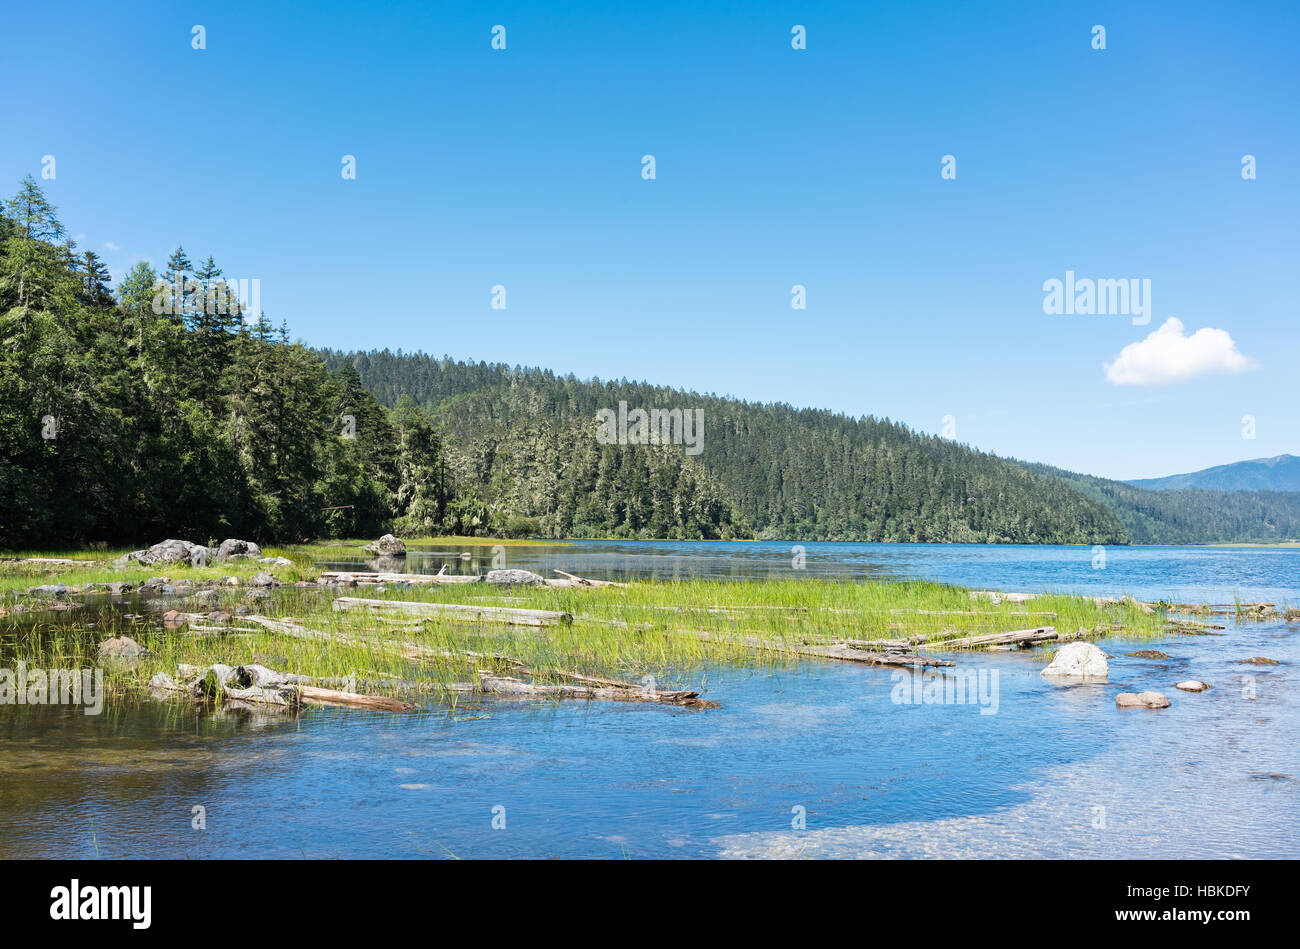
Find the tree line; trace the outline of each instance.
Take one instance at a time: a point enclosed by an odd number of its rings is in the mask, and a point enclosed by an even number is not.
[[[1273,539],[1300,535],[1300,494],[1153,491],[1007,460],[882,419],[731,399],[628,381],[581,380],[544,370],[401,352],[313,350],[242,305],[212,256],[194,260],[179,246],[160,272],[140,261],[115,286],[94,251],[79,252],[40,187],[30,176],[0,209],[0,548],[52,547],[74,543],[138,543],[174,535],[203,541],[241,535],[261,541],[435,533],[507,536],[991,543],[1203,543]],[[597,414],[620,405],[703,413],[701,453],[676,444],[613,444],[598,435]]]
[[[245,314],[211,256],[196,264],[179,246],[160,273],[146,262],[137,263],[113,289],[105,263],[92,251],[78,252],[45,194],[29,175],[0,211],[0,548],[49,547],[67,543],[151,543],[169,535],[206,540],[235,536],[274,540],[373,535],[390,528],[421,534],[455,526],[455,504],[445,488],[441,441],[425,414],[408,399],[384,408],[365,388],[353,367],[329,371],[319,357],[261,314]]]

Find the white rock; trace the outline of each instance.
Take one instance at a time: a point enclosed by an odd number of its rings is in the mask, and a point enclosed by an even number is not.
[[[1176,684],[1175,687],[1181,690],[1191,692],[1201,692],[1211,688],[1210,684],[1197,680],[1187,680]]]
[[[1108,676],[1108,666],[1106,654],[1093,644],[1084,642],[1072,642],[1065,645],[1059,650],[1051,663],[1042,671],[1041,675],[1050,678],[1087,680],[1092,681],[1106,681]]]

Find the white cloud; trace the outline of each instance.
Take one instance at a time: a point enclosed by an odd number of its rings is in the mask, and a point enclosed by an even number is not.
[[[103,245],[105,248],[111,251],[115,251],[120,250],[120,245],[110,241],[105,241]]]
[[[1116,385],[1158,386],[1183,382],[1204,375],[1219,373],[1239,373],[1256,368],[1258,363],[1237,350],[1236,345],[1226,330],[1205,327],[1185,336],[1183,323],[1175,318],[1170,318],[1143,340],[1125,346],[1112,363],[1104,364],[1107,380]]]

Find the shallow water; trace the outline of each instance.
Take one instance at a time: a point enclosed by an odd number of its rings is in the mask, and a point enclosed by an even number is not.
[[[709,668],[688,674],[723,708],[703,713],[640,705],[502,702],[401,716],[314,709],[293,720],[230,713],[214,716],[149,705],[89,717],[74,709],[0,707],[0,856],[377,857],[734,857],[801,856],[1294,857],[1300,855],[1300,710],[1295,685],[1300,623],[1232,624],[1222,637],[1179,637],[1160,643],[1101,642],[1112,656],[1110,684],[1068,687],[1044,684],[1040,662],[1015,652],[962,655],[957,669],[985,674],[987,702],[968,704],[901,704],[901,673],[821,662],[779,670]],[[1090,548],[807,546],[809,575],[920,576],[989,588],[1075,590],[1177,600],[1300,600],[1300,550],[1108,548],[1106,570],[1093,570]],[[609,578],[642,575],[779,576],[790,569],[787,544],[580,544],[574,547],[505,548],[507,565]],[[1115,709],[1115,692],[1164,691],[1173,705],[1161,711]],[[1207,694],[1180,693],[1172,684],[1193,676],[1215,685]],[[1122,656],[1135,648],[1160,648],[1171,658],[1155,661]],[[1277,667],[1241,666],[1236,660],[1259,654],[1282,661]],[[193,829],[194,806],[205,807],[206,829]],[[807,827],[791,828],[802,807]]]
[[[1236,595],[1245,600],[1300,600],[1300,548],[1108,547],[1000,545],[743,542],[636,542],[574,541],[568,546],[556,545],[411,549],[404,566],[387,563],[382,569],[434,574],[446,563],[449,572],[475,574],[500,566],[532,570],[549,577],[556,568],[596,579],[771,579],[809,576],[867,580],[921,578],[977,588],[1027,592],[1050,591],[1115,595],[1126,593],[1148,601],[1231,603]],[[327,569],[369,570],[377,566],[373,561],[331,562]],[[795,565],[802,550],[802,566]]]

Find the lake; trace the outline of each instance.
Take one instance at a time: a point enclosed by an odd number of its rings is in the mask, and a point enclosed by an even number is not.
[[[0,706],[0,856],[73,857],[939,857],[1300,857],[1300,714],[1295,685],[1298,624],[1276,621],[1238,625],[1228,618],[1224,636],[1180,637],[1133,646],[1116,639],[1098,641],[1112,657],[1109,684],[1063,687],[1044,683],[1040,662],[1023,653],[961,654],[957,666],[996,679],[996,705],[900,703],[909,673],[815,661],[778,670],[711,666],[685,674],[723,708],[703,713],[636,704],[484,701],[480,706],[399,716],[311,708],[293,720],[234,712],[211,714],[154,705],[110,709],[96,718],[68,708]],[[504,565],[549,573],[554,567],[592,578],[834,576],[861,580],[916,577],[987,589],[1071,591],[1175,601],[1300,603],[1300,549],[1108,547],[1100,570],[1092,547],[804,544],[744,543],[579,542],[569,546],[503,547]],[[481,572],[493,562],[493,550],[441,548],[410,554],[408,570]],[[1173,704],[1161,711],[1115,709],[1115,692],[1163,691]],[[1180,693],[1172,684],[1190,677],[1214,684],[1206,694]],[[1123,656],[1134,648],[1160,648],[1169,659],[1147,660]],[[1259,654],[1279,660],[1277,667],[1241,665],[1237,660]],[[194,807],[203,807],[207,826],[194,829]]]

